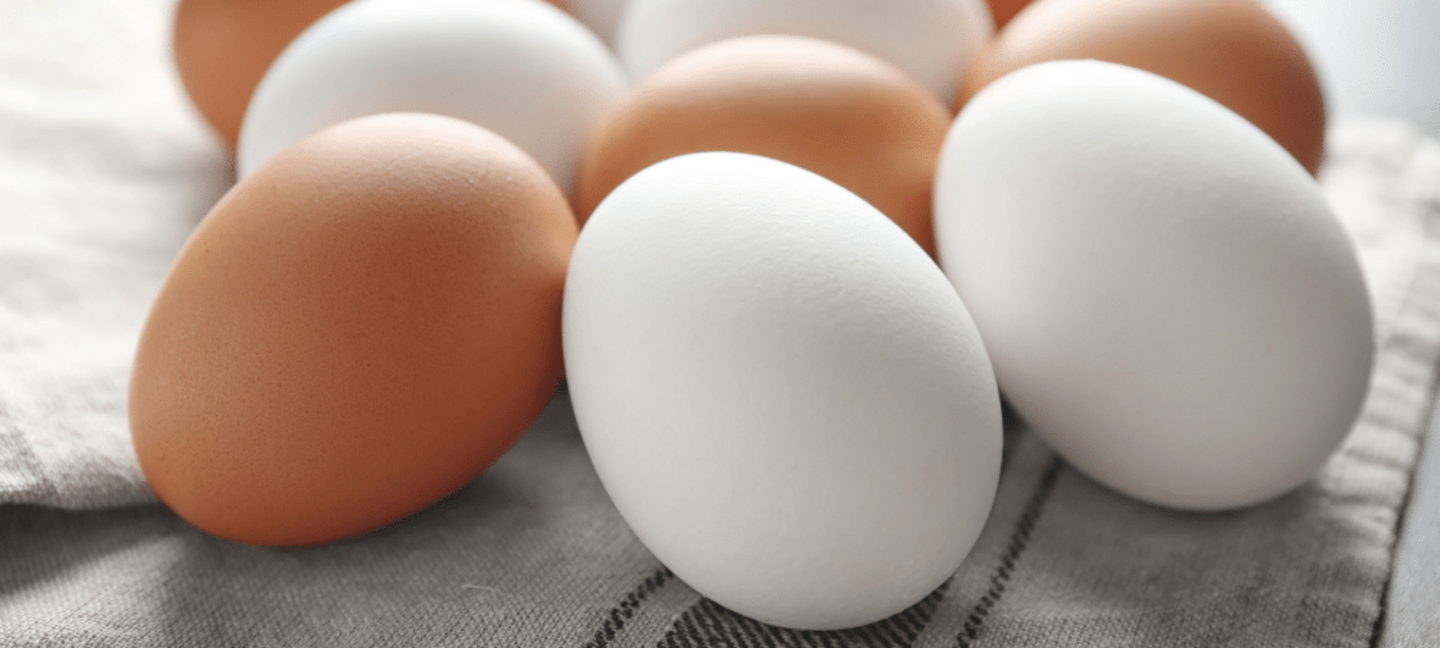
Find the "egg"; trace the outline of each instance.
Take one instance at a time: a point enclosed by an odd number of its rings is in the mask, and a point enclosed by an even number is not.
[[[192,102],[230,150],[236,147],[243,116],[255,88],[270,65],[290,41],[318,19],[349,0],[180,0],[176,7],[172,29],[172,50],[178,74]],[[550,0],[552,4],[565,9],[564,0]],[[589,5],[596,0],[578,0]]]
[[[1031,2],[1031,0],[988,0],[988,4],[997,30],[1002,29],[1012,20],[1015,15]]]
[[[560,312],[564,278],[578,230],[562,193],[539,165],[508,141],[471,123],[435,115],[395,114],[368,117],[333,126],[286,149],[232,188],[202,221],[177,258],[149,313],[136,351],[128,398],[132,438],[142,468],[157,496],[184,519],[215,536],[243,543],[283,546],[323,543],[357,535],[413,514],[470,481],[516,441],[551,398],[560,370]]]
[[[1001,418],[997,386],[984,346],[960,299],[933,261],[900,229],[862,199],[816,174],[777,160],[732,152],[703,152],[664,160],[631,177],[602,202],[579,236],[564,295],[563,337],[571,400],[585,445],[608,495],[639,539],[680,578],[716,603],[766,623],[805,629],[833,629],[870,623],[901,611],[929,594],[957,569],[985,523],[997,486],[1001,447]]]
[[[638,81],[686,51],[705,44],[739,36],[767,34],[789,34],[835,41],[870,53],[911,74],[948,105],[977,52],[995,30],[984,0],[775,0],[764,2],[735,2],[731,0],[630,0],[617,28],[615,49],[632,78]]]
[[[656,162],[687,153],[713,150],[751,153],[791,163],[824,176],[864,198],[894,221],[932,255],[931,194],[935,163],[951,120],[947,109],[912,77],[861,51],[825,41],[793,36],[755,36],[732,39],[704,46],[679,57],[640,84],[593,133],[580,162],[573,197],[576,213],[582,224],[600,201],[626,178]]]
[[[179,77],[192,102],[228,148],[234,150],[245,110],[256,86],[270,65],[288,43],[312,23],[348,0],[180,0],[176,7],[172,32],[172,50]]]
[[[570,0],[568,8],[573,15],[598,35],[606,43],[613,43],[617,27],[628,0]]]
[[[623,95],[629,84],[612,54],[596,36],[568,14],[536,0],[368,0],[347,5],[313,24],[279,56],[258,86],[244,118],[237,154],[238,175],[244,177],[281,149],[315,131],[352,118],[383,112],[428,112],[466,119],[504,136],[542,164],[562,188],[568,191],[575,163],[592,127]]]
[[[1139,68],[1175,80],[1216,100],[1262,128],[1314,175],[1323,159],[1326,116],[1321,87],[1309,59],[1289,30],[1257,0],[1037,0],[1014,18],[977,57],[954,101],[957,109],[982,88],[1010,72],[1042,61],[1068,59],[1096,59]]]
[[[1274,141],[1237,114],[1183,85],[1127,66],[1094,61],[1057,61],[1024,68],[990,85],[965,107],[948,135],[937,171],[935,206],[937,247],[942,265],[968,306],[991,354],[1001,390],[1023,419],[1077,469],[1120,492],[1159,505],[1195,511],[1246,507],[1278,497],[1308,480],[1341,444],[1356,418],[1367,390],[1374,353],[1371,305],[1354,249],[1311,176]]]

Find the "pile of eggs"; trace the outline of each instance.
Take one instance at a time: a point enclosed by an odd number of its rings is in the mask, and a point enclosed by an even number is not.
[[[137,348],[130,393],[131,435],[156,494],[197,528],[238,542],[283,546],[323,543],[361,534],[418,511],[475,478],[524,434],[565,376],[586,448],[609,495],[638,538],[677,575],[719,604],[768,623],[815,630],[861,625],[903,610],[956,571],[985,524],[1000,476],[1001,395],[1074,467],[1121,493],[1162,506],[1201,511],[1253,506],[1304,483],[1343,441],[1366,393],[1373,353],[1370,304],[1353,249],[1311,177],[1323,158],[1324,112],[1315,75],[1294,39],[1255,0],[1036,0],[1032,3],[971,0],[464,0],[181,0],[175,19],[175,62],[196,105],[236,153],[238,181],[191,235],[157,297]]]

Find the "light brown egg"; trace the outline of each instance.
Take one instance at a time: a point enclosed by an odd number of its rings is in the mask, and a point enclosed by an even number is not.
[[[254,90],[268,67],[290,41],[311,24],[347,0],[180,0],[176,9],[173,30],[173,51],[180,78],[194,105],[231,150],[235,147],[244,112]]]
[[[693,152],[730,151],[765,156],[808,169],[852,191],[887,215],[933,256],[931,187],[938,154],[951,120],[948,111],[920,82],[884,62],[852,48],[820,40],[791,36],[755,36],[728,40],[699,48],[674,60],[639,84],[615,112],[593,132],[578,168],[573,196],[576,214],[582,223],[607,194],[631,175],[658,161]]]
[[[158,496],[180,516],[212,535],[260,545],[304,545],[337,540],[385,525],[424,508],[473,479],[516,442],[551,398],[561,367],[560,314],[564,279],[578,231],[565,197],[541,167],[509,142],[470,123],[433,115],[393,114],[362,118],[327,129],[283,151],[224,196],[185,244],[151,309],[135,357],[128,403],[132,436],[143,469]]]
[[[970,69],[954,103],[958,111],[970,97],[999,77],[1025,66],[1043,61],[1065,59],[1096,59],[1135,67],[1172,79],[1206,95],[1251,121],[1283,146],[1312,174],[1317,171],[1324,153],[1325,109],[1316,73],[1294,36],[1257,0],[1036,0],[1009,23],[985,48]]]
[[[1002,29],[1021,10],[1031,2],[1031,0],[987,0],[990,9],[995,22],[996,29]]]
[[[193,103],[229,149],[234,150],[245,110],[254,91],[269,66],[288,44],[306,28],[332,10],[344,4],[348,0],[179,0],[174,18],[172,41],[174,59],[181,81]],[[567,0],[546,0],[565,10]]]

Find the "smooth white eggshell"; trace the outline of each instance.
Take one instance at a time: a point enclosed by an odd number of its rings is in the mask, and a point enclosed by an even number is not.
[[[616,60],[599,38],[568,14],[537,0],[499,2],[468,0],[369,0],[345,5],[313,24],[283,51],[258,85],[244,118],[237,149],[238,174],[243,177],[279,150],[311,133],[352,118],[384,112],[430,112],[468,120],[505,137],[537,160],[567,190],[586,136],[606,111],[617,104],[629,85]]]
[[[640,80],[687,50],[728,38],[764,34],[790,34],[830,40],[866,51],[915,76],[947,105],[951,104],[967,69],[994,31],[994,22],[985,0],[630,0],[621,18],[614,46],[632,79]]]
[[[761,621],[795,628],[828,629],[867,624],[901,611],[930,593],[955,571],[979,534],[991,507],[999,474],[1001,426],[998,392],[984,347],[959,297],[927,254],[878,210],[832,182],[789,164],[751,155],[713,152],[675,157],[639,172],[604,199],[583,230],[568,274],[563,313],[563,340],[571,398],[586,446],[609,496],[641,541],[685,582],[723,606]]]
[[[1366,395],[1374,348],[1370,303],[1352,245],[1326,203],[1315,181],[1281,147],[1248,122],[1207,98],[1167,79],[1127,67],[1093,61],[1061,61],[1025,68],[997,81],[967,104],[948,135],[937,172],[935,224],[939,257],[984,334],[1005,397],[1065,459],[1103,484],[1142,500],[1183,509],[1224,509],[1255,504],[1290,491],[1313,475],[1345,438]]]

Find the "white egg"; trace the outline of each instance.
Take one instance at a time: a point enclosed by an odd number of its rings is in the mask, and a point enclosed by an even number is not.
[[[1353,247],[1310,176],[1281,147],[1244,119],[1180,84],[1131,68],[1093,61],[1060,61],[1026,68],[1003,78],[972,99],[952,126],[936,173],[935,224],[939,258],[984,334],[1002,391],[1025,420],[1073,465],[1106,485],[1142,500],[1183,509],[1228,509],[1270,500],[1296,487],[1316,472],[1348,434],[1366,393],[1374,349],[1370,303]]]
[[[313,24],[283,51],[258,85],[243,122],[237,149],[238,174],[243,178],[273,154],[313,132],[356,117],[385,112],[430,112],[468,120],[505,137],[538,161],[567,190],[584,141],[595,124],[625,93],[629,84],[613,55],[594,34],[566,13],[538,0],[491,2],[468,0],[370,0],[347,4]]]
[[[764,34],[790,34],[830,40],[868,52],[915,76],[950,106],[966,70],[994,31],[994,22],[985,0],[630,0],[617,28],[616,49],[631,78],[639,80],[688,50],[727,38]]]
[[[682,580],[721,605],[764,622],[795,628],[830,629],[867,624],[901,611],[926,596],[954,572],[976,540],[992,504],[999,473],[1002,431],[998,392],[985,350],[960,298],[925,252],[877,209],[827,179],[785,163],[738,153],[709,152],[671,158],[634,175],[605,199],[583,229],[569,269],[563,309],[563,339],[570,393],[585,444],[608,494],[641,541]]]
[[[607,43],[613,43],[620,18],[623,12],[628,0],[569,0],[568,5],[572,13],[584,24],[589,27]]]

